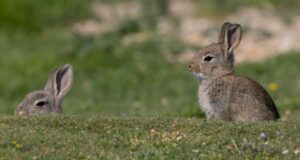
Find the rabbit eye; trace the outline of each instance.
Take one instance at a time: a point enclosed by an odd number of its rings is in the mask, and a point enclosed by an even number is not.
[[[37,106],[41,107],[47,104],[49,102],[44,101],[40,101],[36,103],[36,107]]]
[[[204,56],[204,61],[208,61],[208,62],[212,60],[214,58],[211,56],[206,56],[205,58]]]

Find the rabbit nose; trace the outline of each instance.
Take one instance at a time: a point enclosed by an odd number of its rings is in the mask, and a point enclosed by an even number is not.
[[[194,64],[190,64],[189,66],[189,70],[192,71],[194,70],[196,66]]]
[[[190,72],[196,72],[196,73],[200,72],[200,66],[196,64],[190,64],[189,67]]]

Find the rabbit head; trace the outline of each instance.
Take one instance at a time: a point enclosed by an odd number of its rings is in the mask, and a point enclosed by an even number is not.
[[[228,74],[233,72],[233,68],[234,58],[233,53],[234,49],[238,47],[242,37],[242,30],[240,24],[231,24],[229,21],[223,24],[219,35],[219,39],[217,43],[213,43],[205,47],[196,53],[194,55],[191,63],[189,66],[190,71],[197,77],[201,80],[209,79]]]
[[[15,115],[20,116],[40,115],[44,114],[57,113],[62,113],[62,111],[61,104],[64,97],[69,91],[71,88],[73,81],[73,70],[72,65],[66,64],[61,67],[55,70],[49,75],[47,83],[44,89],[45,90],[40,90],[31,92],[27,94],[21,103],[20,103],[15,112]]]

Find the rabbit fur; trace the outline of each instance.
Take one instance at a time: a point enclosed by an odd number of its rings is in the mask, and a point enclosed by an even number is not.
[[[73,82],[73,69],[72,65],[68,64],[66,64],[56,69],[49,75],[48,80],[44,89],[42,90],[34,91],[27,94],[23,100],[18,106],[15,111],[15,115],[20,116],[42,115],[55,113],[53,114],[58,114],[63,112],[62,109],[61,104],[65,95],[68,93],[72,86]]]
[[[194,54],[192,61],[189,67],[190,71],[199,79],[201,83],[199,86],[198,92],[199,102],[202,109],[205,112],[207,119],[233,121],[261,121],[276,120],[280,117],[275,104],[270,96],[264,88],[255,81],[247,77],[234,74],[234,56],[233,52],[238,46],[242,38],[242,27],[238,24],[234,24],[227,22],[222,25],[218,41],[219,42],[210,44]]]

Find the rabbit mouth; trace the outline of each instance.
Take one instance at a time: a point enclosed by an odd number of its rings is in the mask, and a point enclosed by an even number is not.
[[[204,81],[202,80],[206,80],[209,78],[201,73],[192,72],[193,75],[197,78],[199,79],[197,80]]]

